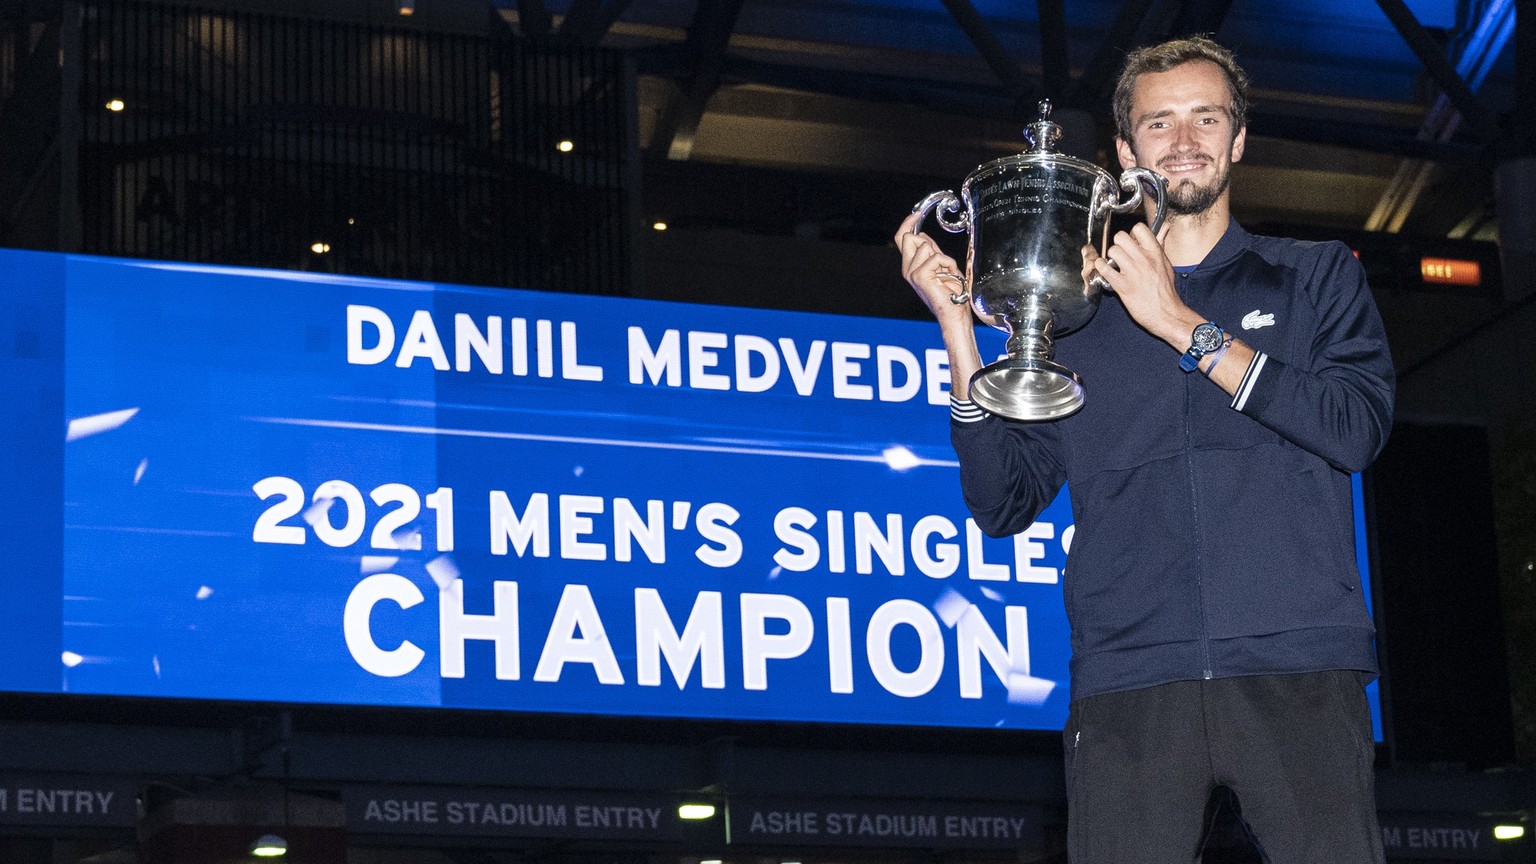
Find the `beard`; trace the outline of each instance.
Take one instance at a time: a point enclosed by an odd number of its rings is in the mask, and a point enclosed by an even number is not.
[[[1181,216],[1194,216],[1205,212],[1214,204],[1228,187],[1230,182],[1230,166],[1209,183],[1202,186],[1188,180],[1180,181],[1169,188],[1167,205],[1171,214]]]

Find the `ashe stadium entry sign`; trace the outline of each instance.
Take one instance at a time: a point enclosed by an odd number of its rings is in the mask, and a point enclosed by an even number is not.
[[[1009,539],[984,538],[966,516],[948,436],[948,369],[935,326],[926,323],[0,250],[7,314],[0,393],[11,408],[0,472],[20,546],[1,616],[0,691],[812,722],[1061,729],[1067,712],[1068,631],[1059,582],[1073,532],[1065,491],[1029,530]],[[985,329],[984,351],[1001,351],[1001,334]]]

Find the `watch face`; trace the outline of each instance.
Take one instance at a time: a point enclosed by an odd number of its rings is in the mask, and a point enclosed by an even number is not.
[[[1213,351],[1222,344],[1222,330],[1214,324],[1207,322],[1196,327],[1192,334],[1192,347],[1203,354]]]

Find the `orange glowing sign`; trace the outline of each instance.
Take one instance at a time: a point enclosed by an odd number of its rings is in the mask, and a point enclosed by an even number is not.
[[[1468,260],[1428,257],[1422,257],[1421,262],[1421,277],[1425,283],[1455,285],[1476,287],[1482,283],[1479,262]]]

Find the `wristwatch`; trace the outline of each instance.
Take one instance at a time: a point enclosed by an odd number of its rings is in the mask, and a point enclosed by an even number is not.
[[[1199,362],[1203,357],[1219,348],[1223,343],[1225,335],[1221,327],[1210,320],[1195,327],[1191,335],[1191,344],[1181,357],[1179,363],[1180,369],[1187,373],[1196,370]]]

